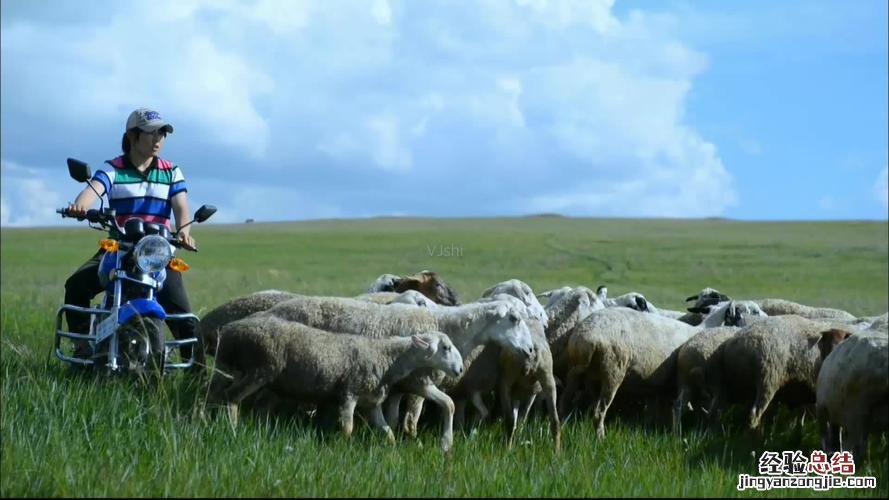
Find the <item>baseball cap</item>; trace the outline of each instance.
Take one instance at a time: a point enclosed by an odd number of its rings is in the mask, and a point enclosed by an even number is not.
[[[163,119],[157,111],[145,108],[138,108],[129,115],[126,126],[126,131],[137,127],[146,132],[152,132],[165,127],[169,133],[173,133],[173,126]]]

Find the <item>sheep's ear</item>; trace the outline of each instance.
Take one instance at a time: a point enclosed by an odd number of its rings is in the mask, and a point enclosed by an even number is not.
[[[696,294],[685,299],[686,302],[699,299],[700,298],[700,294]]]
[[[834,328],[826,331],[821,332],[821,339],[817,341],[822,361],[829,355],[836,346],[852,334],[850,332]]]
[[[431,350],[432,344],[425,339],[419,335],[414,334],[411,338],[413,347],[423,350]]]
[[[508,304],[504,303],[497,303],[496,309],[490,310],[489,314],[495,319],[498,319],[506,317],[510,311]]]
[[[486,298],[490,296],[493,291],[495,287],[491,287],[482,292],[481,296],[482,298]]]

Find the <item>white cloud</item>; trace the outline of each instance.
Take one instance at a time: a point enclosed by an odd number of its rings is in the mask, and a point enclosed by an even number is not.
[[[874,196],[879,203],[880,203],[884,210],[889,210],[889,167],[884,167],[884,168],[877,177],[873,187]]]
[[[374,0],[372,8],[372,14],[377,23],[383,25],[389,25],[391,22],[391,9],[387,0]]]
[[[372,156],[375,163],[384,169],[398,171],[409,169],[412,164],[412,155],[401,139],[401,132],[397,117],[387,114],[372,116],[365,124],[371,135],[371,143],[375,145]]]
[[[75,185],[70,187],[71,194],[66,198],[62,196],[56,179],[47,178],[47,171],[23,166],[5,159],[0,161],[0,213],[0,225],[7,226],[43,226],[59,224],[62,218],[54,211],[67,205],[63,200],[72,198],[83,188]]]
[[[207,199],[229,199],[239,220],[254,199],[282,204],[268,213],[287,214],[285,186],[310,167],[315,175],[305,192],[336,192],[341,186],[331,165],[371,178],[379,186],[408,180],[414,184],[451,182],[453,207],[495,206],[507,213],[534,211],[685,216],[719,215],[737,202],[737,194],[715,146],[686,121],[685,109],[694,78],[708,67],[708,57],[676,40],[674,19],[635,11],[624,21],[614,16],[612,0],[491,0],[474,3],[342,0],[332,2],[168,0],[148,4],[113,3],[114,11],[87,27],[6,18],[3,33],[3,114],[53,120],[51,130],[85,130],[106,122],[120,123],[136,105],[154,106],[177,126],[177,136],[201,143],[186,171],[191,183],[219,177],[218,192],[203,191]],[[221,166],[248,172],[255,185],[241,198],[232,198],[224,187]],[[303,197],[301,213],[366,213],[375,207],[331,206],[319,195]],[[390,213],[429,205],[405,199],[404,206],[379,208]],[[133,35],[150,24],[152,37]],[[105,152],[90,152],[91,157],[107,157]]]

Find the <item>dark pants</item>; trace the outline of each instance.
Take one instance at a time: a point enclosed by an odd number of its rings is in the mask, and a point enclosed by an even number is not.
[[[82,307],[90,307],[90,301],[99,293],[103,291],[98,275],[98,267],[105,250],[100,250],[68,278],[65,284],[65,303]],[[190,305],[180,272],[167,268],[166,273],[166,279],[161,290],[157,295],[157,299],[167,314],[191,313]],[[182,320],[167,321],[168,326],[176,339],[181,339],[191,337],[197,337],[197,321],[191,318]],[[88,334],[89,326],[89,315],[66,310],[66,316],[69,332]],[[198,338],[198,347],[195,353],[195,362],[204,363],[203,349]],[[191,356],[192,346],[186,345],[181,347],[181,355],[186,359]],[[75,353],[85,347],[81,344],[75,348]]]

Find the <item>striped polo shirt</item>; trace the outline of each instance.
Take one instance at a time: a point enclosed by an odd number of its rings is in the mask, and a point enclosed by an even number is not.
[[[122,226],[128,218],[137,217],[149,222],[161,224],[172,230],[170,222],[172,207],[170,201],[175,194],[187,191],[183,174],[179,168],[168,161],[155,157],[150,166],[144,173],[140,173],[125,155],[105,162],[113,168],[105,170],[98,170],[92,178],[102,183],[108,196],[110,208],[115,209],[118,224]]]

